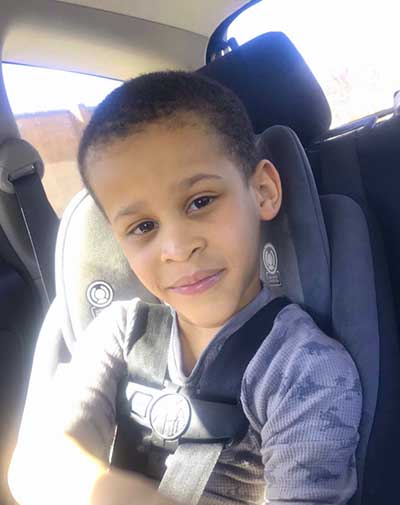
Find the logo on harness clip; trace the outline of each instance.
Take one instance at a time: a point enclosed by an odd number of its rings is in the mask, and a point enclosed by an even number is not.
[[[165,440],[174,440],[183,435],[189,426],[191,417],[191,408],[187,399],[183,396],[177,393],[168,393],[156,399],[151,408],[149,417],[151,426],[155,434]]]
[[[95,281],[89,285],[86,292],[86,296],[88,301],[91,305],[91,310],[94,318],[96,317],[101,310],[110,305],[113,299],[114,295],[113,289],[107,282],[103,281]]]

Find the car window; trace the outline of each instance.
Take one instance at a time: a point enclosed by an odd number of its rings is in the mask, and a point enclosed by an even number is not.
[[[394,93],[400,89],[400,71],[398,63],[398,50],[400,43],[400,33],[398,26],[400,15],[400,3],[391,0],[339,0],[328,2],[317,0],[263,0],[242,13],[231,25],[228,30],[228,38],[234,37],[240,45],[263,33],[271,31],[281,31],[287,35],[299,50],[319,82],[330,104],[332,112],[332,128],[378,111],[392,107]]]
[[[76,162],[78,143],[83,130],[90,117],[95,106],[113,89],[120,85],[119,81],[93,76],[57,70],[5,63],[2,67],[7,94],[22,138],[31,143],[39,152],[45,164],[45,172],[42,180],[48,199],[60,218],[69,200],[82,188]]]

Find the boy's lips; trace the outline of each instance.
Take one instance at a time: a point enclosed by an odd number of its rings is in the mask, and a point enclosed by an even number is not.
[[[171,286],[168,289],[177,293],[184,294],[193,294],[202,292],[208,289],[215,284],[219,280],[225,269],[212,269],[208,270],[204,270],[196,272],[192,275],[184,276],[180,278]]]

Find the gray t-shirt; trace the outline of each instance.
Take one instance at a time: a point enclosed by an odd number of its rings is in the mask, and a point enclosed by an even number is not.
[[[357,484],[355,458],[361,409],[361,387],[357,371],[351,358],[341,344],[327,337],[316,325],[310,316],[297,304],[290,304],[279,313],[271,331],[249,364],[242,380],[241,401],[250,425],[247,435],[238,446],[224,450],[211,476],[200,505],[271,504],[345,504],[355,492]],[[75,351],[70,364],[60,366],[54,380],[56,422],[95,455],[107,460],[115,431],[116,405],[118,385],[126,373],[127,351],[138,299],[124,302],[117,302],[103,312],[90,324]],[[271,299],[268,289],[264,288],[253,301],[229,320],[205,349],[189,377],[183,373],[176,315],[171,308],[174,317],[168,359],[168,371],[172,382],[194,389],[200,377],[217,355],[224,341]]]

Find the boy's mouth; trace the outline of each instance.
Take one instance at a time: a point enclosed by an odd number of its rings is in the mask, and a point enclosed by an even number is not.
[[[174,292],[187,295],[196,294],[205,291],[210,288],[219,281],[225,270],[226,269],[220,269],[218,270],[214,269],[212,270],[205,270],[199,271],[192,275],[188,276],[184,276],[179,279],[171,286],[168,289]]]

